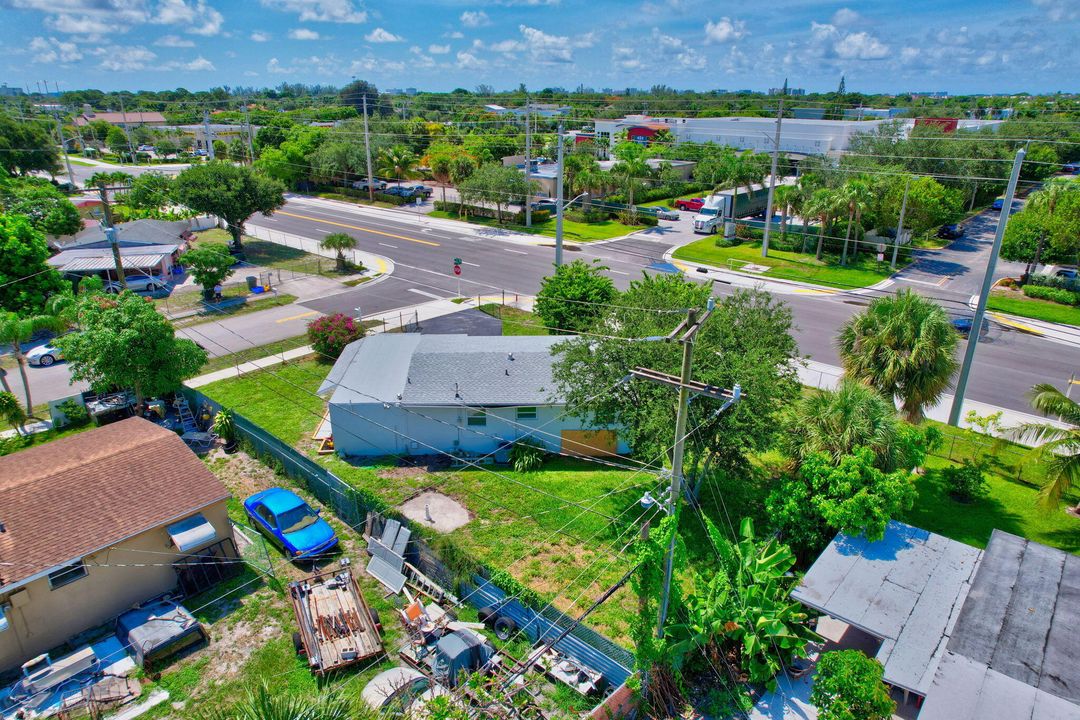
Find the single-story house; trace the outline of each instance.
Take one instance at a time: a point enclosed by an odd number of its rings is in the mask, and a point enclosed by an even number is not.
[[[803,604],[881,640],[875,657],[884,665],[884,681],[921,704],[919,720],[976,720],[983,718],[1038,720],[1080,720],[1080,665],[1077,661],[1075,633],[1080,614],[1080,557],[994,529],[986,551],[893,520],[880,541],[839,534],[813,564],[791,596]]]
[[[491,453],[503,445],[527,436],[544,443],[552,451],[583,455],[608,455],[628,449],[612,429],[592,429],[586,422],[565,412],[565,402],[558,396],[552,373],[552,347],[567,338],[552,336],[489,336],[398,334],[381,333],[348,344],[318,392],[329,395],[329,422],[335,450],[345,456],[426,455],[445,453]]]
[[[127,275],[149,275],[169,277],[182,252],[193,237],[189,220],[165,221],[150,219],[141,219],[116,225],[115,229],[122,263]],[[77,275],[102,275],[115,280],[115,264],[110,242],[101,226],[97,225],[80,231],[71,242],[62,245],[59,253],[49,258],[47,262],[61,273]]]
[[[218,564],[238,557],[225,505],[230,493],[176,434],[141,418],[132,418],[0,457],[0,672],[7,671],[87,630],[107,622],[136,604],[170,591],[199,591],[217,579],[213,571],[234,566]]]

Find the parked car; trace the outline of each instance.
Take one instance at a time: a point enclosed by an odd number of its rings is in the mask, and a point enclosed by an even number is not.
[[[1080,161],[1066,162],[1062,167],[1062,171],[1066,173],[1080,174]]]
[[[411,184],[409,185],[402,185],[398,187],[410,189],[413,195],[419,195],[425,198],[431,197],[433,193],[433,188],[420,184]]]
[[[292,559],[306,559],[326,553],[338,545],[338,540],[332,527],[319,516],[319,511],[314,509],[292,491],[277,487],[256,493],[244,501],[244,508],[254,524]]]
[[[125,278],[127,289],[136,292],[146,291],[151,292],[166,288],[168,283],[160,278],[144,275],[128,276]],[[105,292],[113,293],[117,293],[121,292],[123,288],[119,281],[110,281],[105,283],[104,288]]]
[[[679,199],[674,202],[675,209],[689,211],[696,211],[702,209],[704,206],[705,202],[703,198],[694,198],[690,199]]]
[[[992,205],[992,209],[996,210],[1000,210],[1003,208],[1004,198],[1002,197],[998,197],[993,201]]]
[[[682,217],[678,211],[666,208],[658,208],[655,216],[659,219],[670,220],[678,220]]]
[[[969,317],[960,317],[952,320],[952,324],[955,330],[965,339],[969,337],[973,324],[973,318]],[[986,337],[989,331],[989,325],[988,321],[984,319],[982,325],[979,335],[980,339]]]
[[[386,182],[378,179],[374,179],[370,186],[377,192],[382,192],[386,190],[387,186]],[[367,178],[352,182],[352,187],[358,190],[369,190],[369,184]]]
[[[1076,280],[1078,277],[1078,269],[1073,266],[1063,266],[1054,271],[1055,276],[1070,280]]]
[[[964,229],[961,225],[955,224],[947,224],[949,225],[944,225],[937,231],[937,237],[944,239],[957,239],[963,237],[965,233]]]
[[[531,207],[532,211],[543,210],[549,211],[554,214],[557,210],[557,203],[550,200],[545,200],[543,201],[538,201],[531,203]]]
[[[36,366],[47,367],[51,366],[56,362],[64,359],[62,349],[50,342],[34,348],[26,353],[26,358],[31,366]]]
[[[416,196],[416,194],[410,186],[391,186],[380,192],[386,195],[398,196],[406,199],[410,199]]]
[[[192,154],[195,156],[202,157],[208,156],[208,151],[204,149],[195,149]]]
[[[145,144],[143,145],[139,145],[137,149],[138,152],[154,152],[156,148],[152,145]]]

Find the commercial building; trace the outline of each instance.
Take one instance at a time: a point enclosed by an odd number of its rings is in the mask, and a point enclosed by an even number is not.
[[[162,113],[154,111],[97,112],[88,105],[84,105],[83,112],[74,118],[74,124],[81,127],[86,126],[93,121],[105,121],[112,125],[123,128],[132,128],[140,126],[162,126],[166,125],[166,119]]]

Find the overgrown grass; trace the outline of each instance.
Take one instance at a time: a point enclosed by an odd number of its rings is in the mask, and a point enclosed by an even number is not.
[[[879,262],[864,244],[854,261],[849,254],[849,264],[843,267],[838,264],[837,258],[826,255],[822,261],[816,260],[813,254],[805,254],[769,248],[769,257],[763,259],[760,254],[761,242],[750,241],[731,247],[717,247],[715,236],[707,236],[675,250],[674,258],[738,271],[745,262],[767,266],[771,269],[763,273],[746,273],[760,276],[786,279],[845,289],[864,287],[875,284],[891,276],[893,272],[887,262]]]
[[[585,242],[608,239],[629,234],[643,229],[643,226],[631,226],[612,220],[595,223],[582,223],[563,219],[563,239]],[[467,223],[496,228],[522,233],[555,237],[555,221],[554,217],[542,223],[536,223],[531,227],[506,223],[500,225],[495,219],[468,216]],[[456,213],[435,210],[430,213],[431,217],[463,221]]]
[[[209,358],[200,370],[200,375],[227,368],[233,367],[239,364],[261,358],[282,353],[309,344],[308,336],[304,334],[267,344],[240,352]]]
[[[480,305],[478,309],[487,314],[502,319],[502,335],[549,335],[547,328],[543,326],[540,318],[533,313],[516,308],[495,303],[488,303]]]
[[[989,297],[987,305],[988,309],[1009,314],[1050,322],[1072,325],[1080,325],[1080,307],[1065,305],[1041,299],[1026,297],[1020,292],[1005,290],[995,290]]]
[[[331,277],[340,277],[333,259],[320,256],[295,248],[245,236],[243,240],[244,253],[247,261],[253,265],[284,271],[305,274],[315,274]],[[226,245],[231,241],[231,236],[219,227],[197,233],[198,242]]]
[[[174,320],[172,324],[176,327],[185,327],[199,324],[253,313],[281,306],[291,305],[298,300],[297,296],[286,293],[273,293],[261,295],[255,295],[245,303],[228,306],[220,309],[209,307],[197,314]]]

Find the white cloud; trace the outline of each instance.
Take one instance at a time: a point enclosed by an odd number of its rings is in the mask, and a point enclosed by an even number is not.
[[[300,21],[351,23],[357,24],[366,22],[368,15],[364,9],[355,7],[351,0],[261,0],[261,4],[265,7],[285,12],[298,13]]]
[[[447,31],[449,32],[443,33],[442,37],[450,39],[462,39],[465,37],[464,34],[459,31]]]
[[[848,26],[854,24],[860,20],[862,16],[856,11],[846,7],[839,9],[833,14],[831,22],[834,25],[839,27]]]
[[[258,77],[259,73],[255,71],[249,70],[246,71],[242,74],[246,77]]]
[[[505,53],[509,53],[522,51],[526,48],[525,44],[520,41],[512,39],[508,39],[486,45],[486,48],[494,52]],[[485,46],[478,40],[474,42],[474,47],[480,48]]]
[[[181,62],[177,68],[178,69],[195,72],[198,71],[216,71],[216,68],[211,61],[201,56],[200,56],[195,59],[185,63]]]
[[[272,36],[269,33],[261,31],[253,31],[250,36],[250,38],[252,41],[261,43],[270,41]]]
[[[155,53],[142,46],[123,47],[119,46],[112,46],[101,49],[101,54],[104,59],[99,63],[98,67],[103,70],[117,72],[140,70],[147,69],[157,57]]]
[[[213,36],[220,33],[224,22],[222,14],[202,0],[196,0],[190,3],[186,0],[162,0],[158,5],[154,14],[150,16],[149,22],[155,24],[183,26],[189,33],[207,36]]]
[[[450,45],[448,44],[442,45],[432,44],[428,46],[428,52],[433,55],[444,54],[448,54],[450,51]]]
[[[666,63],[675,65],[683,69],[700,70],[705,68],[706,58],[698,51],[688,46],[678,37],[663,34],[655,27],[652,34],[652,50],[660,56]]]
[[[61,33],[83,36],[88,41],[124,33],[145,24],[170,25],[189,33],[210,36],[220,34],[224,21],[223,16],[205,0],[158,0],[152,3],[148,0],[6,0],[4,5],[15,9],[38,11],[45,15],[44,26]]]
[[[744,22],[740,20],[732,20],[726,16],[715,22],[709,20],[706,24],[705,29],[706,43],[725,43],[743,38],[747,33]]]
[[[793,54],[789,55],[788,62],[810,62],[824,60],[880,60],[888,57],[891,53],[889,46],[873,35],[864,31],[852,33],[844,32],[832,24],[812,22],[809,40]]]
[[[387,43],[400,42],[405,39],[400,36],[396,35],[386,30],[381,27],[377,27],[364,36],[365,41],[372,43]]]
[[[644,63],[638,55],[635,48],[615,46],[613,50],[612,62],[618,67],[625,70],[636,70],[643,67]]]
[[[33,63],[71,63],[82,59],[83,55],[75,44],[71,42],[61,41],[54,37],[47,38],[36,37],[31,40],[29,48],[34,54],[32,59]]]
[[[1055,23],[1076,20],[1080,15],[1080,2],[1077,0],[1032,0],[1033,4],[1038,8],[1045,12],[1048,18]]]
[[[490,17],[483,11],[466,11],[461,14],[459,19],[463,26],[470,28],[476,28],[491,25]]]
[[[589,33],[573,38],[548,34],[538,29],[523,24],[518,27],[524,39],[532,61],[541,64],[573,63],[573,49],[592,47],[595,43],[595,33]]]
[[[195,43],[189,39],[182,38],[176,35],[164,35],[154,42],[154,46],[177,48],[185,48],[194,47]]]
[[[834,50],[839,57],[846,59],[873,60],[887,57],[889,53],[889,47],[878,39],[866,32],[850,33],[839,39],[834,45]]]
[[[295,68],[286,67],[281,65],[278,59],[275,57],[269,60],[266,67],[266,71],[269,73],[278,74],[290,74],[295,72]]]
[[[295,28],[288,31],[288,36],[290,39],[307,41],[308,40],[316,40],[320,39],[319,33],[313,30],[306,28]]]
[[[467,52],[458,52],[456,56],[458,68],[467,69],[480,69],[484,67],[484,65],[474,54]]]

